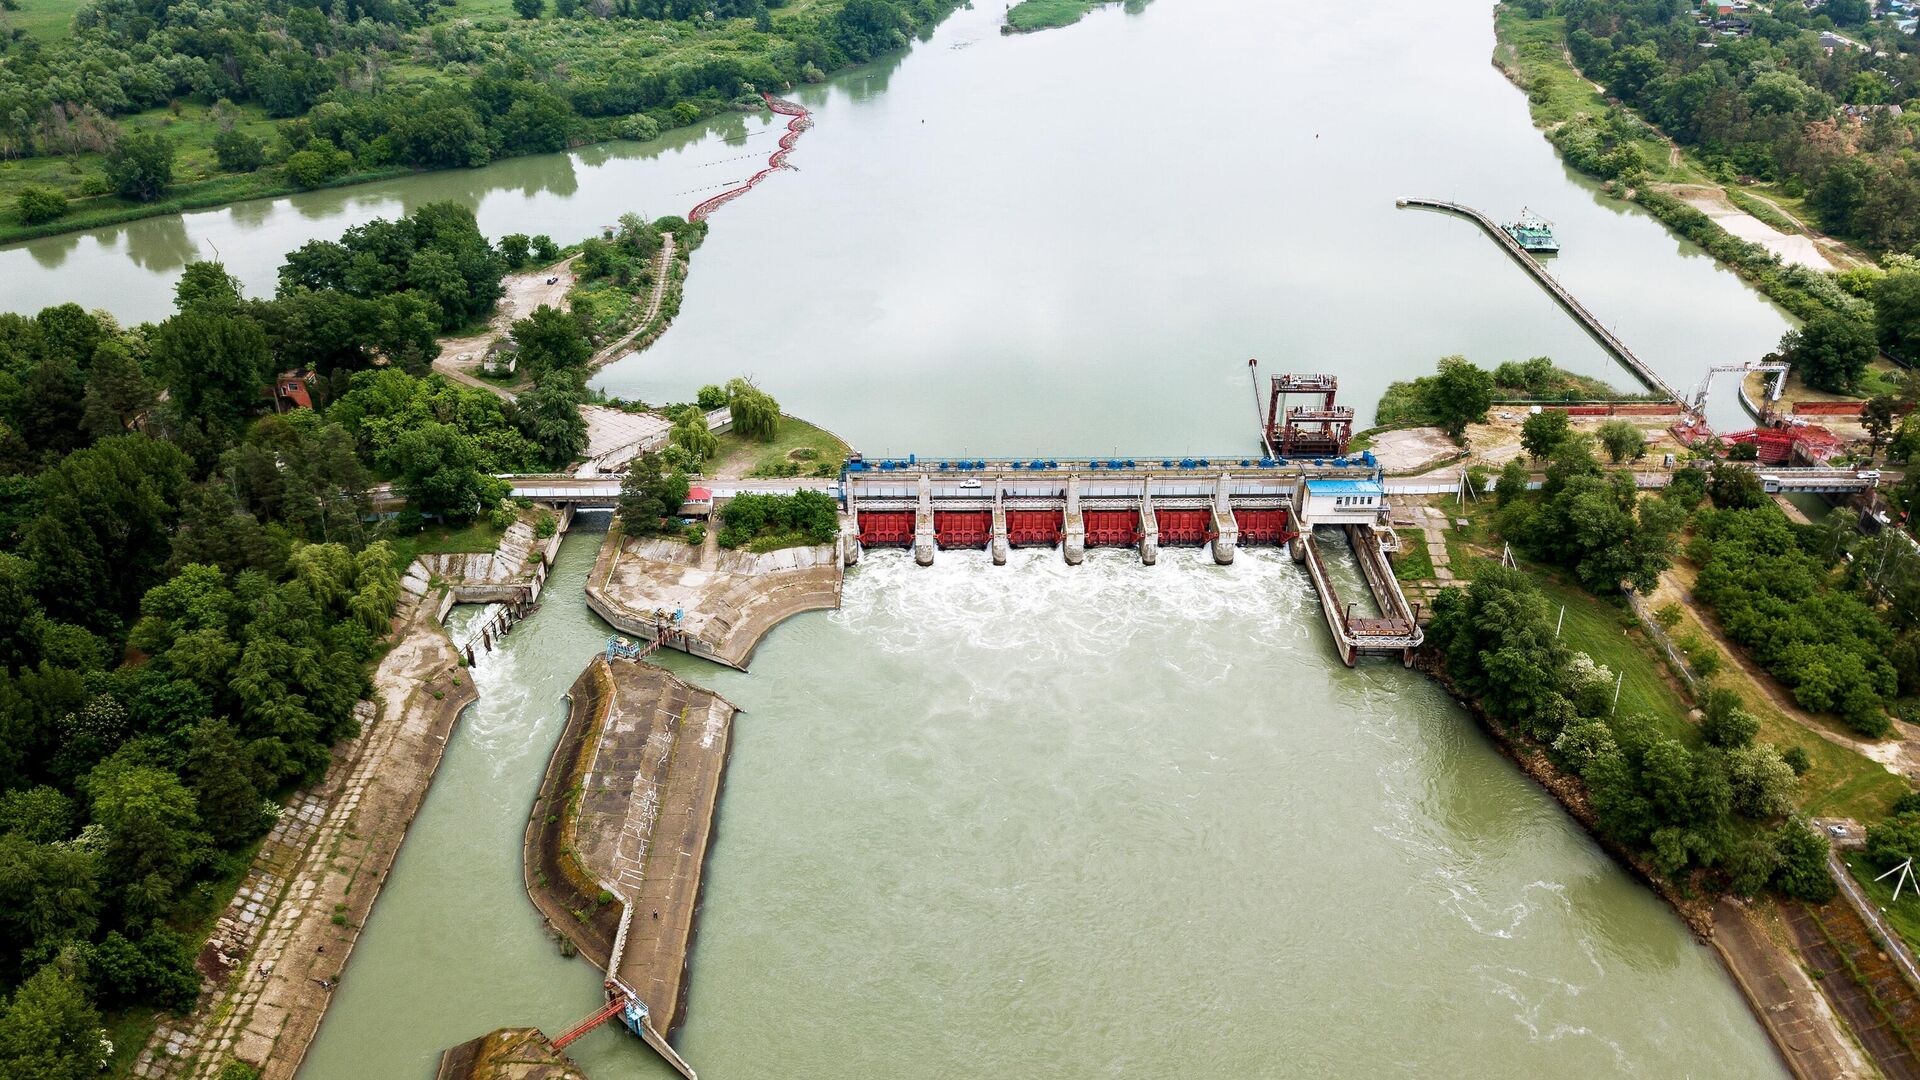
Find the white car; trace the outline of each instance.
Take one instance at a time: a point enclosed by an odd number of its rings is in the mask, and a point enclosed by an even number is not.
[[[978,489],[982,487],[981,483],[978,479],[968,478],[960,482],[959,486],[964,489]]]

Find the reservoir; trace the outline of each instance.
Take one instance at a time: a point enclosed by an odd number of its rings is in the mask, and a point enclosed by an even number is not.
[[[744,675],[673,655],[664,664],[739,704],[679,1046],[707,1080],[972,1080],[989,1077],[1784,1076],[1773,1051],[1715,959],[1421,676],[1389,663],[1339,664],[1302,571],[1278,552],[1245,551],[1230,567],[1183,549],[1146,568],[1129,552],[1099,551],[1071,569],[1054,553],[1021,550],[1002,569],[958,551],[921,570],[903,553],[873,553],[847,577],[842,611],[800,617],[771,634]],[[1488,64],[1493,34],[1485,0],[1359,5],[1164,0],[1133,11],[1110,6],[1069,30],[1002,38],[999,3],[959,12],[907,54],[792,93],[817,119],[783,173],[716,214],[673,330],[653,349],[602,370],[597,386],[656,402],[744,373],[868,453],[1091,454],[1253,448],[1249,355],[1273,371],[1333,371],[1364,423],[1383,387],[1459,352],[1485,365],[1539,354],[1633,390],[1631,380],[1470,222],[1393,208],[1405,193],[1457,199],[1507,218],[1526,206],[1557,224],[1555,275],[1671,381],[1690,387],[1708,364],[1757,358],[1788,325],[1775,309],[1688,244],[1569,174],[1528,121],[1523,97]],[[564,543],[540,609],[474,670],[481,700],[465,714],[301,1074],[312,1080],[424,1080],[442,1048],[504,1024],[563,1030],[598,1004],[598,972],[557,955],[520,887],[521,832],[572,681],[609,634],[580,598],[599,537],[584,520]],[[171,218],[0,250],[8,306],[28,310],[72,297],[138,319],[163,316],[179,266],[211,244],[260,294],[285,248],[440,197],[476,205],[483,229],[582,237],[625,212],[685,213],[703,185],[745,176],[778,128],[739,116],[645,146],[614,146]],[[638,1043],[602,1028],[568,1049],[596,1080],[665,1076]],[[1723,392],[1713,418],[1743,427]]]

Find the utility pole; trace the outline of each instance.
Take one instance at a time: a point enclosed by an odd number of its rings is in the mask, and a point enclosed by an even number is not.
[[[1555,637],[1557,641],[1560,638],[1563,625],[1566,608],[1564,604],[1561,607],[1556,623]]]

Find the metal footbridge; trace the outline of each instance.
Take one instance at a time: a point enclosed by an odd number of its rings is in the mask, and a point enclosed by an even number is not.
[[[1537,282],[1605,348],[1624,364],[1648,387],[1659,392],[1675,403],[1685,403],[1681,393],[1643,361],[1590,311],[1535,258],[1484,213],[1470,206],[1447,200],[1419,197],[1404,197],[1397,200],[1397,206],[1436,210],[1465,217],[1477,223],[1510,256],[1534,277]]]

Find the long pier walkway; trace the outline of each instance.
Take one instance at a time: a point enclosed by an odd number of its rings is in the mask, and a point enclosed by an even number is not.
[[[1598,342],[1631,370],[1646,386],[1663,394],[1672,401],[1683,402],[1682,394],[1635,354],[1535,259],[1489,217],[1475,208],[1447,200],[1417,197],[1402,197],[1397,202],[1397,206],[1437,210],[1462,216],[1474,221],[1541,284]]]

